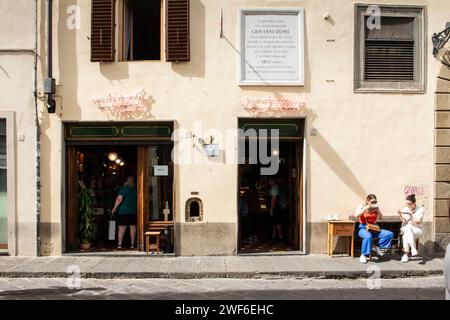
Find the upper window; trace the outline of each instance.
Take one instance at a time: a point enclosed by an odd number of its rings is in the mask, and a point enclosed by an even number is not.
[[[119,33],[121,36],[120,41],[121,45],[120,56],[120,60],[124,61],[141,60],[161,60],[161,0],[124,0],[123,2]]]
[[[165,48],[166,61],[190,61],[190,0],[122,0],[118,1],[117,9],[115,0],[92,0],[91,25],[91,62],[115,62],[117,57],[119,61],[145,60],[162,60],[162,48]],[[119,43],[118,50],[116,50],[116,21],[118,21]],[[163,1],[165,5],[164,14],[162,8]],[[163,20],[165,25],[163,29]]]
[[[423,8],[411,7],[377,6],[357,5],[355,40],[355,91],[360,92],[377,92],[381,91],[392,92],[425,92],[424,69],[425,50],[424,23]]]

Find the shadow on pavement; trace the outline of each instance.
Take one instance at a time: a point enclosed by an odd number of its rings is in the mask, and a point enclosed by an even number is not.
[[[11,296],[21,296],[34,297],[38,298],[39,297],[53,295],[51,296],[58,295],[69,295],[74,294],[85,291],[92,291],[96,292],[101,291],[105,291],[106,289],[101,287],[95,288],[91,288],[71,289],[67,287],[50,287],[48,288],[26,289],[21,290],[5,291],[0,291],[0,297]]]

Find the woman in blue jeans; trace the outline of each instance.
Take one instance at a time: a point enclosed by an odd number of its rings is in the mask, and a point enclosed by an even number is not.
[[[376,196],[373,194],[369,194],[366,199],[365,205],[360,205],[355,212],[360,221],[358,234],[362,239],[362,246],[360,260],[361,263],[367,263],[367,259],[370,255],[372,250],[376,251],[379,256],[383,256],[381,249],[389,249],[391,246],[392,239],[394,235],[391,231],[381,229],[380,232],[367,231],[367,224],[377,224],[378,219],[382,220],[383,216],[378,206]],[[372,248],[372,240],[374,237],[378,238],[378,245]]]

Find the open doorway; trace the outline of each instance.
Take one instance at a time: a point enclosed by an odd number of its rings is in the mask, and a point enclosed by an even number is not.
[[[71,147],[71,153],[75,159],[69,159],[74,170],[72,175],[69,179],[69,184],[73,185],[72,194],[68,195],[72,202],[76,198],[75,208],[77,212],[80,205],[79,199],[77,196],[80,192],[81,188],[91,188],[94,210],[94,223],[97,227],[94,238],[91,243],[90,252],[94,251],[114,251],[117,247],[117,229],[114,240],[110,240],[109,233],[109,223],[111,214],[115,201],[120,189],[129,176],[136,177],[137,171],[137,146],[99,146],[87,145],[81,146]],[[130,228],[128,227],[124,236],[122,248],[130,248]],[[72,223],[76,223],[78,227],[81,222],[81,217],[79,213]],[[72,248],[76,250],[80,248]]]
[[[7,170],[7,157],[6,150],[7,146],[6,127],[6,119],[0,119],[0,254],[8,253],[8,209]]]
[[[95,222],[98,226],[98,231],[89,251],[117,251],[118,222],[116,222],[115,240],[109,240],[109,218],[119,191],[126,181],[128,176],[135,176],[137,206],[136,239],[134,251],[146,252],[146,232],[159,232],[159,254],[174,254],[174,194],[173,190],[174,176],[174,167],[171,157],[173,146],[172,136],[173,122],[146,122],[80,123],[66,123],[65,130],[66,151],[65,168],[66,172],[65,199],[65,232],[64,236],[65,252],[80,252],[81,233],[79,229],[80,221],[77,198],[83,184],[94,189],[96,213]],[[128,228],[123,239],[121,251],[130,251],[131,241]]]
[[[245,150],[241,150],[242,144],[240,146],[240,163],[238,173],[239,188],[238,203],[239,211],[239,252],[244,254],[273,253],[279,253],[295,251],[302,251],[303,209],[303,178],[302,174],[303,160],[303,121],[296,125],[297,131],[286,132],[282,127],[291,123],[285,121],[277,122],[266,120],[257,123],[249,120],[247,128],[264,128],[270,132],[271,129],[278,128],[280,135],[279,140],[276,144],[268,138],[261,144],[261,137],[257,137],[253,152],[250,146],[252,138],[245,138]],[[260,156],[265,153],[279,163],[273,172],[265,173],[262,169],[268,167],[267,163],[262,163]],[[247,126],[240,124],[241,129]]]

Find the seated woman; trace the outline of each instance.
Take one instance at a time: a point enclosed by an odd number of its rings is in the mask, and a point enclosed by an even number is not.
[[[378,245],[374,249],[379,256],[384,256],[380,248],[385,249],[391,248],[391,244],[394,234],[390,231],[381,229],[379,232],[375,231],[369,231],[367,228],[367,224],[376,225],[378,219],[383,219],[383,216],[377,204],[377,199],[375,195],[369,194],[364,205],[360,205],[357,209],[355,214],[360,220],[358,235],[363,239],[360,260],[361,263],[367,263],[367,257],[370,256],[372,248],[372,241],[373,237],[378,237]]]
[[[415,244],[416,240],[423,236],[423,230],[422,221],[424,214],[424,207],[417,207],[414,193],[406,198],[406,206],[402,210],[398,210],[398,213],[403,224],[403,226],[401,229],[402,234],[403,250],[404,253],[402,257],[401,262],[405,263],[409,261],[408,253],[409,253],[411,247],[411,256],[417,256],[418,252]]]

